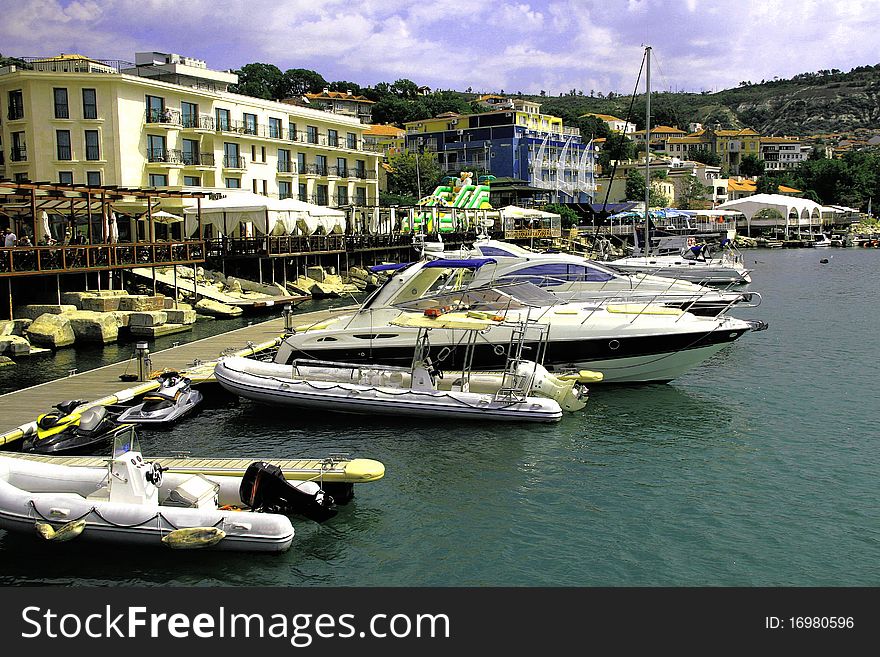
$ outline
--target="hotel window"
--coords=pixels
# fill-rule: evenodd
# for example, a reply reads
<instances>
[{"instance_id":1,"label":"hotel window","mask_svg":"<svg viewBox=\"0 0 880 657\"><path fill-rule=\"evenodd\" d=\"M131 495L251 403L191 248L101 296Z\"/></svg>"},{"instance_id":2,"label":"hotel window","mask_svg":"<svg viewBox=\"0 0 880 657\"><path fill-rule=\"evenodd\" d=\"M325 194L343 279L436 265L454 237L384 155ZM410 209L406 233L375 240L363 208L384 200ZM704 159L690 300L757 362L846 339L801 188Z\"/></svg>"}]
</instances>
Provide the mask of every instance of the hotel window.
<instances>
[{"instance_id":1,"label":"hotel window","mask_svg":"<svg viewBox=\"0 0 880 657\"><path fill-rule=\"evenodd\" d=\"M166 162L166 140L164 136L154 135L147 135L147 156L149 162Z\"/></svg>"},{"instance_id":2,"label":"hotel window","mask_svg":"<svg viewBox=\"0 0 880 657\"><path fill-rule=\"evenodd\" d=\"M307 183L298 183L298 199L302 201L307 201Z\"/></svg>"},{"instance_id":3,"label":"hotel window","mask_svg":"<svg viewBox=\"0 0 880 657\"><path fill-rule=\"evenodd\" d=\"M239 145L236 143L224 142L224 167L229 168L243 168L243 164L239 155Z\"/></svg>"},{"instance_id":4,"label":"hotel window","mask_svg":"<svg viewBox=\"0 0 880 657\"><path fill-rule=\"evenodd\" d=\"M328 146L338 146L338 130L328 129Z\"/></svg>"},{"instance_id":5,"label":"hotel window","mask_svg":"<svg viewBox=\"0 0 880 657\"><path fill-rule=\"evenodd\" d=\"M10 158L14 162L27 161L27 151L24 131L10 133L12 140Z\"/></svg>"},{"instance_id":6,"label":"hotel window","mask_svg":"<svg viewBox=\"0 0 880 657\"><path fill-rule=\"evenodd\" d=\"M97 106L96 90L86 88L82 90L83 112L83 119L98 119Z\"/></svg>"},{"instance_id":7,"label":"hotel window","mask_svg":"<svg viewBox=\"0 0 880 657\"><path fill-rule=\"evenodd\" d=\"M226 188L236 189L241 187L241 178L225 178L225 184Z\"/></svg>"},{"instance_id":8,"label":"hotel window","mask_svg":"<svg viewBox=\"0 0 880 657\"><path fill-rule=\"evenodd\" d=\"M292 171L292 165L290 157L290 151L285 149L278 149L277 160L277 168L278 172L291 173Z\"/></svg>"},{"instance_id":9,"label":"hotel window","mask_svg":"<svg viewBox=\"0 0 880 657\"><path fill-rule=\"evenodd\" d=\"M362 206L366 206L366 189L360 187L355 189L355 205Z\"/></svg>"},{"instance_id":10,"label":"hotel window","mask_svg":"<svg viewBox=\"0 0 880 657\"><path fill-rule=\"evenodd\" d=\"M100 158L99 134L97 130L85 130L86 160L99 160Z\"/></svg>"},{"instance_id":11,"label":"hotel window","mask_svg":"<svg viewBox=\"0 0 880 657\"><path fill-rule=\"evenodd\" d=\"M69 130L57 130L56 133L57 157L58 160L72 160L71 143L71 136Z\"/></svg>"},{"instance_id":12,"label":"hotel window","mask_svg":"<svg viewBox=\"0 0 880 657\"><path fill-rule=\"evenodd\" d=\"M337 158L336 163L337 172L338 176L344 178L348 176L347 169L347 163L345 158Z\"/></svg>"},{"instance_id":13,"label":"hotel window","mask_svg":"<svg viewBox=\"0 0 880 657\"><path fill-rule=\"evenodd\" d=\"M184 186L190 186L197 187L201 186L201 178L198 176L184 176L183 181L184 179Z\"/></svg>"},{"instance_id":14,"label":"hotel window","mask_svg":"<svg viewBox=\"0 0 880 657\"><path fill-rule=\"evenodd\" d=\"M23 172L19 172L21 173L16 173L14 176L14 181L17 182L25 182L29 181L28 174L29 173Z\"/></svg>"},{"instance_id":15,"label":"hotel window","mask_svg":"<svg viewBox=\"0 0 880 657\"><path fill-rule=\"evenodd\" d=\"M316 203L319 205L328 205L328 185L316 185Z\"/></svg>"},{"instance_id":16,"label":"hotel window","mask_svg":"<svg viewBox=\"0 0 880 657\"><path fill-rule=\"evenodd\" d=\"M86 173L87 185L91 187L96 187L101 185L101 171L87 171Z\"/></svg>"},{"instance_id":17,"label":"hotel window","mask_svg":"<svg viewBox=\"0 0 880 657\"><path fill-rule=\"evenodd\" d=\"M327 168L327 160L326 156L322 155L316 155L315 162L316 174L320 176L327 176L328 173Z\"/></svg>"},{"instance_id":18,"label":"hotel window","mask_svg":"<svg viewBox=\"0 0 880 657\"><path fill-rule=\"evenodd\" d=\"M54 106L54 117L57 119L70 119L68 97L68 90L65 88L53 88Z\"/></svg>"},{"instance_id":19,"label":"hotel window","mask_svg":"<svg viewBox=\"0 0 880 657\"><path fill-rule=\"evenodd\" d=\"M146 105L146 121L149 123L153 123L166 122L164 98L150 95L146 95L145 99Z\"/></svg>"},{"instance_id":20,"label":"hotel window","mask_svg":"<svg viewBox=\"0 0 880 657\"><path fill-rule=\"evenodd\" d=\"M181 119L182 127L187 128L195 128L199 127L198 116L198 105L193 103L185 102L181 102Z\"/></svg>"},{"instance_id":21,"label":"hotel window","mask_svg":"<svg viewBox=\"0 0 880 657\"><path fill-rule=\"evenodd\" d=\"M59 184L73 185L73 172L69 171L60 171L58 175Z\"/></svg>"},{"instance_id":22,"label":"hotel window","mask_svg":"<svg viewBox=\"0 0 880 657\"><path fill-rule=\"evenodd\" d=\"M269 118L269 137L274 138L282 138L282 124L281 119L275 118Z\"/></svg>"},{"instance_id":23,"label":"hotel window","mask_svg":"<svg viewBox=\"0 0 880 657\"><path fill-rule=\"evenodd\" d=\"M293 121L289 121L288 126L288 139L291 141L297 141L297 130L296 125Z\"/></svg>"},{"instance_id":24,"label":"hotel window","mask_svg":"<svg viewBox=\"0 0 880 657\"><path fill-rule=\"evenodd\" d=\"M255 114L245 113L243 114L244 124L244 130L245 134L253 135L257 135L257 117Z\"/></svg>"},{"instance_id":25,"label":"hotel window","mask_svg":"<svg viewBox=\"0 0 880 657\"><path fill-rule=\"evenodd\" d=\"M279 181L278 186L278 191L279 199L283 199L290 198L292 194L292 187L290 181Z\"/></svg>"},{"instance_id":26,"label":"hotel window","mask_svg":"<svg viewBox=\"0 0 880 657\"><path fill-rule=\"evenodd\" d=\"M24 118L23 97L21 89L8 92L8 120L15 120Z\"/></svg>"},{"instance_id":27,"label":"hotel window","mask_svg":"<svg viewBox=\"0 0 880 657\"><path fill-rule=\"evenodd\" d=\"M356 160L355 173L355 177L362 179L366 179L365 160Z\"/></svg>"},{"instance_id":28,"label":"hotel window","mask_svg":"<svg viewBox=\"0 0 880 657\"><path fill-rule=\"evenodd\" d=\"M346 140L346 146L348 149L355 150L357 149L357 135L354 133L347 133Z\"/></svg>"},{"instance_id":29,"label":"hotel window","mask_svg":"<svg viewBox=\"0 0 880 657\"><path fill-rule=\"evenodd\" d=\"M297 172L301 174L306 173L306 157L304 153L297 153Z\"/></svg>"},{"instance_id":30,"label":"hotel window","mask_svg":"<svg viewBox=\"0 0 880 657\"><path fill-rule=\"evenodd\" d=\"M307 126L307 142L311 144L318 144L318 132L317 127L313 126Z\"/></svg>"},{"instance_id":31,"label":"hotel window","mask_svg":"<svg viewBox=\"0 0 880 657\"><path fill-rule=\"evenodd\" d=\"M184 165L200 165L200 148L198 140L184 139L182 141L182 156Z\"/></svg>"},{"instance_id":32,"label":"hotel window","mask_svg":"<svg viewBox=\"0 0 880 657\"><path fill-rule=\"evenodd\" d=\"M337 206L343 206L348 204L348 190L346 186L342 186L337 188Z\"/></svg>"},{"instance_id":33,"label":"hotel window","mask_svg":"<svg viewBox=\"0 0 880 657\"><path fill-rule=\"evenodd\" d=\"M168 184L168 178L166 174L149 174L149 186L154 187L166 187Z\"/></svg>"},{"instance_id":34,"label":"hotel window","mask_svg":"<svg viewBox=\"0 0 880 657\"><path fill-rule=\"evenodd\" d=\"M223 131L230 131L230 111L226 109L221 109L217 108L216 111L217 129Z\"/></svg>"}]
</instances>

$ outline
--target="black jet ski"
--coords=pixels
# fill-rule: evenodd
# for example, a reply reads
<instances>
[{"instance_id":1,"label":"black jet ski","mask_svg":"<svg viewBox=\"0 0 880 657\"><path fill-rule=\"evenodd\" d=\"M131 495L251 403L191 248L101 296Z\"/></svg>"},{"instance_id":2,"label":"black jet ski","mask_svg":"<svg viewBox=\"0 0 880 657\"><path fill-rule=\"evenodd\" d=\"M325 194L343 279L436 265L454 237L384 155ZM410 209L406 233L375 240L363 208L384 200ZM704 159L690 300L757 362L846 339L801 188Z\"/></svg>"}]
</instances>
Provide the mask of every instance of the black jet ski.
<instances>
[{"instance_id":1,"label":"black jet ski","mask_svg":"<svg viewBox=\"0 0 880 657\"><path fill-rule=\"evenodd\" d=\"M116 436L128 430L132 425L119 423L104 406L95 406L81 411L77 409L88 402L81 400L71 400L54 405L55 410L40 415L37 420L37 433L23 439L20 451L38 454L53 455L91 454L112 444Z\"/></svg>"},{"instance_id":2,"label":"black jet ski","mask_svg":"<svg viewBox=\"0 0 880 657\"><path fill-rule=\"evenodd\" d=\"M161 383L159 388L144 395L142 402L123 411L118 417L118 422L125 422L143 424L160 424L173 422L191 411L201 402L203 397L202 393L191 386L191 380L174 371L161 373L157 380Z\"/></svg>"}]
</instances>

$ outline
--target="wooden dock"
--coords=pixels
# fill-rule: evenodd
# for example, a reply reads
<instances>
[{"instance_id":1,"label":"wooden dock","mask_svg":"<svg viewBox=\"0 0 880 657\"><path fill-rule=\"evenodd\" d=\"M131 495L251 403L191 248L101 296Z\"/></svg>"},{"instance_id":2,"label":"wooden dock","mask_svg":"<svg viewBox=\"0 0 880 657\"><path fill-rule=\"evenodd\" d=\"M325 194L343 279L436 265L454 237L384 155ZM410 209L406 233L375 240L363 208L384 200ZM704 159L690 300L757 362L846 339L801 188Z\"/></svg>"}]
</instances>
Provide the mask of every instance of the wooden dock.
<instances>
[{"instance_id":1,"label":"wooden dock","mask_svg":"<svg viewBox=\"0 0 880 657\"><path fill-rule=\"evenodd\" d=\"M24 428L31 427L38 415L51 409L54 404L71 399L82 399L90 402L115 403L128 400L159 385L154 381L125 383L119 377L131 370L130 360L120 362L9 393L0 396L0 446L20 439L24 434ZM284 318L280 317L163 350L150 353L151 371L170 369L190 374L194 381L210 379L214 362L221 356L236 352L240 355L247 355L266 348L284 334ZM351 311L356 306L293 314L293 326L323 321L332 316Z\"/></svg>"}]
</instances>

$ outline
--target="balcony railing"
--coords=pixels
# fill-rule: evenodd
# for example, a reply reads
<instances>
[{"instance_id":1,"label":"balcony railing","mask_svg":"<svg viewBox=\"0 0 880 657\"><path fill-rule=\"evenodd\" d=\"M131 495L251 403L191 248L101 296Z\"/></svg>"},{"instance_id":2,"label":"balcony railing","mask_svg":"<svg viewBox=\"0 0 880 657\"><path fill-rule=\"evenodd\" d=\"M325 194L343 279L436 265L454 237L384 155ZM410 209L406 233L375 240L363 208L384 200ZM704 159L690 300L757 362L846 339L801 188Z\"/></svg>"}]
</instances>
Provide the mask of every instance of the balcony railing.
<instances>
[{"instance_id":1,"label":"balcony railing","mask_svg":"<svg viewBox=\"0 0 880 657\"><path fill-rule=\"evenodd\" d=\"M0 277L46 273L99 270L158 264L187 264L205 262L205 241L186 241L181 242L129 243L112 244L16 247L0 247Z\"/></svg>"},{"instance_id":2,"label":"balcony railing","mask_svg":"<svg viewBox=\"0 0 880 657\"><path fill-rule=\"evenodd\" d=\"M171 149L154 148L152 149L148 149L147 157L149 162L154 163L183 164L183 154L181 150Z\"/></svg>"},{"instance_id":3,"label":"balcony railing","mask_svg":"<svg viewBox=\"0 0 880 657\"><path fill-rule=\"evenodd\" d=\"M331 166L330 169L330 176L334 176L342 178L347 178L349 174L349 170L347 167Z\"/></svg>"},{"instance_id":4,"label":"balcony railing","mask_svg":"<svg viewBox=\"0 0 880 657\"><path fill-rule=\"evenodd\" d=\"M215 161L213 153L194 153L182 152L182 163L186 166L214 166Z\"/></svg>"},{"instance_id":5,"label":"balcony railing","mask_svg":"<svg viewBox=\"0 0 880 657\"><path fill-rule=\"evenodd\" d=\"M223 164L224 168L239 169L246 169L245 158L242 156L236 156L224 155Z\"/></svg>"},{"instance_id":6,"label":"balcony railing","mask_svg":"<svg viewBox=\"0 0 880 657\"><path fill-rule=\"evenodd\" d=\"M279 160L277 163L277 171L280 173L297 173L296 163L292 161Z\"/></svg>"},{"instance_id":7,"label":"balcony railing","mask_svg":"<svg viewBox=\"0 0 880 657\"><path fill-rule=\"evenodd\" d=\"M26 161L28 160L26 147L22 146L13 146L10 151L10 159L14 162L19 162Z\"/></svg>"},{"instance_id":8,"label":"balcony railing","mask_svg":"<svg viewBox=\"0 0 880 657\"><path fill-rule=\"evenodd\" d=\"M181 118L181 126L185 129L194 129L215 130L215 122L214 117L207 115L200 115L184 114Z\"/></svg>"},{"instance_id":9,"label":"balcony railing","mask_svg":"<svg viewBox=\"0 0 880 657\"><path fill-rule=\"evenodd\" d=\"M16 105L9 105L7 116L8 120L16 120L24 118L24 112L23 107Z\"/></svg>"},{"instance_id":10,"label":"balcony railing","mask_svg":"<svg viewBox=\"0 0 880 657\"><path fill-rule=\"evenodd\" d=\"M54 117L57 119L70 119L69 106L66 104L56 103L54 106Z\"/></svg>"},{"instance_id":11,"label":"balcony railing","mask_svg":"<svg viewBox=\"0 0 880 657\"><path fill-rule=\"evenodd\" d=\"M181 115L180 111L169 108L160 109L156 108L147 108L145 111L145 122L149 124L160 124L177 126L181 126Z\"/></svg>"},{"instance_id":12,"label":"balcony railing","mask_svg":"<svg viewBox=\"0 0 880 657\"><path fill-rule=\"evenodd\" d=\"M305 173L308 174L327 177L328 169L326 165L311 164L307 164L305 168Z\"/></svg>"}]
</instances>

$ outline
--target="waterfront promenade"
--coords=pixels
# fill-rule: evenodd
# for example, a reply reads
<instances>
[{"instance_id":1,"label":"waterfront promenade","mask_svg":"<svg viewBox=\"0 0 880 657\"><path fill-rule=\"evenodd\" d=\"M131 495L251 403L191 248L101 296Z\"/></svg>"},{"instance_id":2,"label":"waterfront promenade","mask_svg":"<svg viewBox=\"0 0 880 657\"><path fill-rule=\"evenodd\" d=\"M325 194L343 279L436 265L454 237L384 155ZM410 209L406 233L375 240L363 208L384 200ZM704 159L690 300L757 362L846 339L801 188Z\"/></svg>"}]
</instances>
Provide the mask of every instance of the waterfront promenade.
<instances>
[{"instance_id":1,"label":"waterfront promenade","mask_svg":"<svg viewBox=\"0 0 880 657\"><path fill-rule=\"evenodd\" d=\"M0 396L0 445L17 440L22 436L17 428L35 421L38 415L51 409L54 404L71 399L80 399L92 402L112 396L121 391L139 386L144 386L144 382L126 382L119 379L122 374L137 374L139 364L133 359L105 366L13 392ZM209 364L225 353L242 350L277 339L284 333L284 318L280 317L159 351L150 353L151 371L170 369L181 371L205 369L193 367L199 363ZM296 314L292 316L294 326L317 322L344 311L351 310L354 306Z\"/></svg>"}]
</instances>

